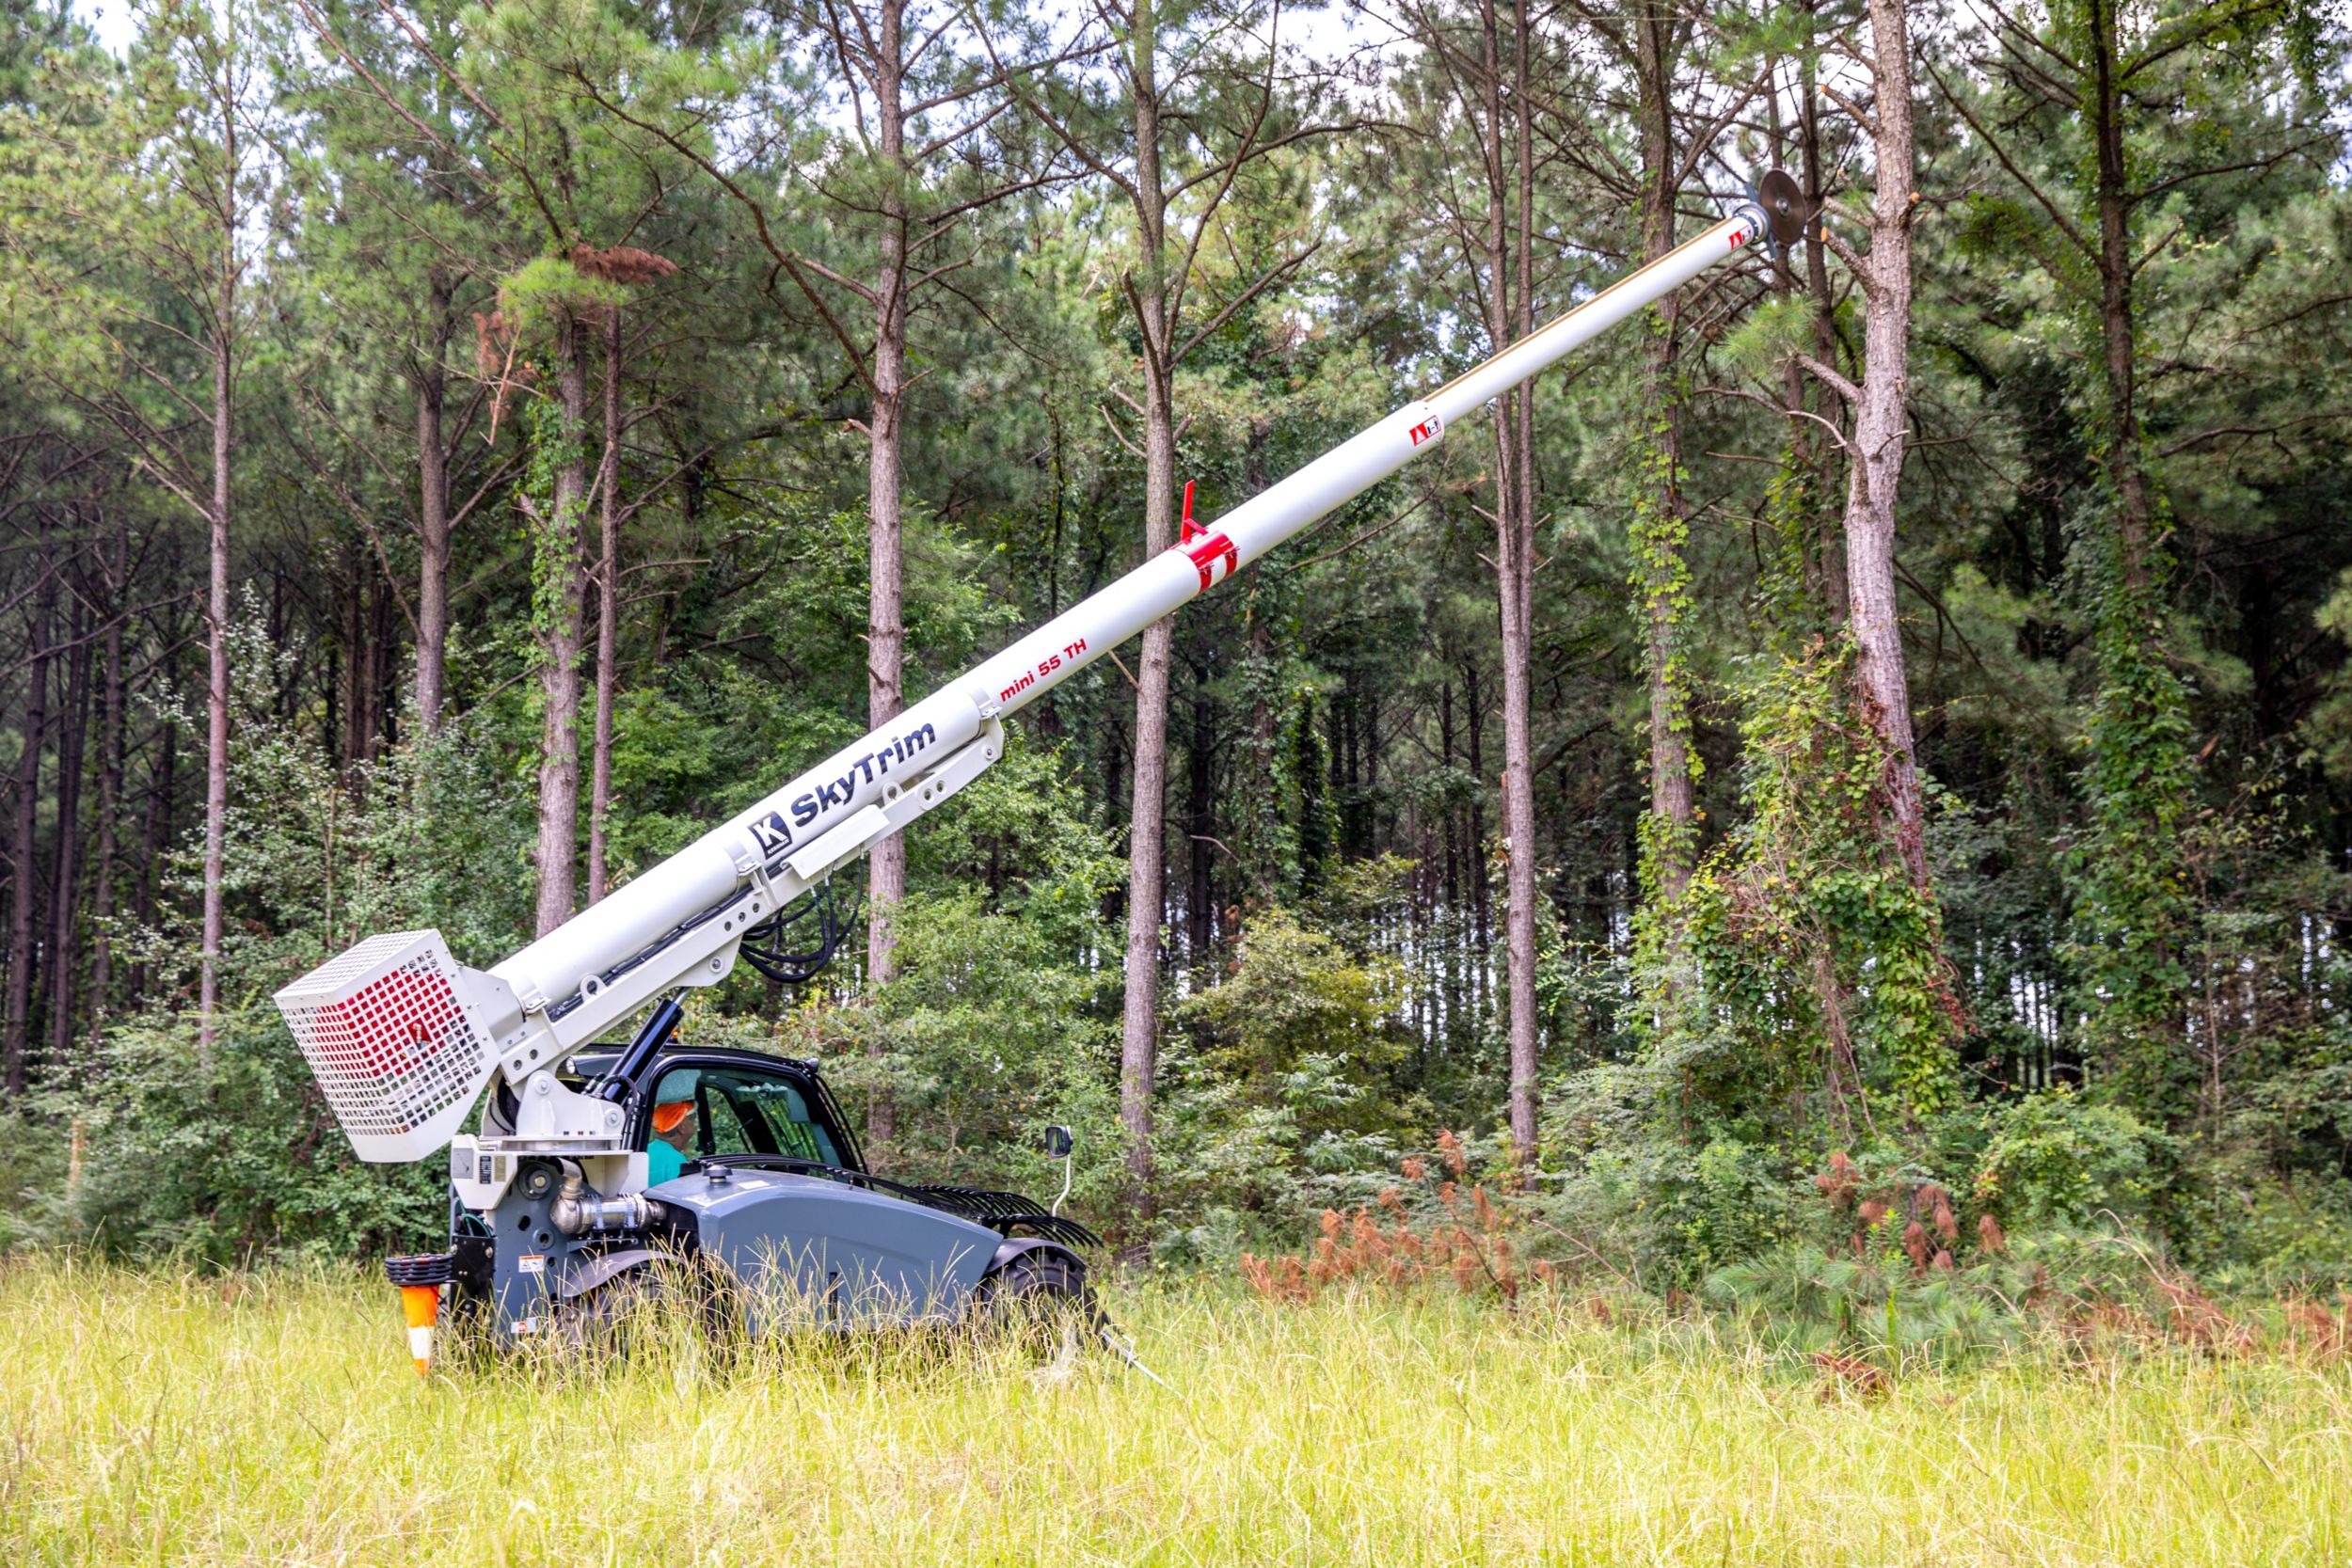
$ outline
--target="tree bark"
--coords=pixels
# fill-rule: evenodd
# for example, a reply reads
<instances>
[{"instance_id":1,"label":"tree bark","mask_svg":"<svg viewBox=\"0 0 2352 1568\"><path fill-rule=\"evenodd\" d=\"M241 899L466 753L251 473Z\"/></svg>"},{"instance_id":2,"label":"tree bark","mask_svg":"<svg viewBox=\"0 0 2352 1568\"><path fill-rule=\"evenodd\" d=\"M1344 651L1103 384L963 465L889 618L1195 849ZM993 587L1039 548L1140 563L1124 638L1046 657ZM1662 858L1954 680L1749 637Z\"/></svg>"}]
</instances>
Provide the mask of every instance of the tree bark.
<instances>
[{"instance_id":1,"label":"tree bark","mask_svg":"<svg viewBox=\"0 0 2352 1568\"><path fill-rule=\"evenodd\" d=\"M1172 619L1164 619L1145 629L1139 649L1130 820L1130 865L1122 1018L1121 1121L1128 1137L1132 1205L1139 1218L1151 1216L1152 1089L1156 1075L1160 938L1165 916L1165 829L1167 717L1173 631ZM1173 544L1175 451L1171 389L1147 366L1145 392L1145 558L1152 559ZM1149 309L1157 306L1156 295L1139 287Z\"/></svg>"},{"instance_id":2,"label":"tree bark","mask_svg":"<svg viewBox=\"0 0 2352 1568\"><path fill-rule=\"evenodd\" d=\"M14 821L10 838L10 911L8 996L4 1036L0 1036L0 1069L9 1096L21 1096L26 1085L30 1018L37 957L35 910L40 894L36 858L40 755L47 737L47 685L56 588L49 549L45 540L38 552L35 570L40 575L28 625L29 661L22 748L16 770Z\"/></svg>"},{"instance_id":3,"label":"tree bark","mask_svg":"<svg viewBox=\"0 0 2352 1568\"><path fill-rule=\"evenodd\" d=\"M448 575L452 550L448 506L448 453L444 443L443 421L446 394L446 352L451 334L451 287L437 268L430 277L430 308L433 334L433 355L421 367L415 385L418 461L420 473L418 640L415 660L415 702L425 735L437 735L441 729L448 625Z\"/></svg>"},{"instance_id":4,"label":"tree bark","mask_svg":"<svg viewBox=\"0 0 2352 1568\"><path fill-rule=\"evenodd\" d=\"M1812 325L1815 356L1824 364L1836 365L1839 347L1835 301L1821 224L1816 220L1806 225L1804 245L1805 291L1813 305ZM1821 213L1825 205L1819 105L1817 100L1818 53L1809 46L1800 55L1799 133L1807 213ZM1850 616L1841 533L1824 514L1820 526L1819 576L1823 612L1832 629L1847 625ZM1814 427L1798 432L1799 450L1813 455L1816 470L1824 480L1836 452L1826 441L1816 443ZM1819 493L1826 501L1831 487L1824 482Z\"/></svg>"},{"instance_id":5,"label":"tree bark","mask_svg":"<svg viewBox=\"0 0 2352 1568\"><path fill-rule=\"evenodd\" d=\"M149 792L142 821L141 863L133 913L140 927L152 927L165 861L175 834L178 745L177 721L167 716L158 726L157 757L151 768ZM135 959L130 977L130 1000L135 1006L148 998L151 973L146 958ZM177 658L166 659L166 676L176 674Z\"/></svg>"},{"instance_id":6,"label":"tree bark","mask_svg":"<svg viewBox=\"0 0 2352 1568\"><path fill-rule=\"evenodd\" d=\"M576 906L576 858L580 782L578 734L582 607L585 575L580 531L586 491L584 447L587 398L583 323L566 316L560 325L556 357L562 450L555 472L549 515L539 519L540 605L544 621L540 636L543 730L538 791L536 933L543 936L569 919Z\"/></svg>"},{"instance_id":7,"label":"tree bark","mask_svg":"<svg viewBox=\"0 0 2352 1568\"><path fill-rule=\"evenodd\" d=\"M1131 1208L1140 1221L1152 1216L1152 1094L1156 1074L1160 936L1165 911L1165 820L1167 714L1173 632L1172 619L1162 619L1144 631L1138 656L1130 820L1130 864L1121 1035L1120 1116L1128 1145ZM1157 74L1157 19L1152 0L1135 0L1129 58L1136 151L1135 175L1139 263L1130 279L1143 358L1144 558L1149 561L1174 545L1176 463L1172 335L1167 270L1168 202L1161 157L1162 110Z\"/></svg>"},{"instance_id":8,"label":"tree bark","mask_svg":"<svg viewBox=\"0 0 2352 1568\"><path fill-rule=\"evenodd\" d=\"M1468 858L1475 938L1483 975L1491 955L1491 894L1486 857L1484 778L1486 708L1475 658L1464 659L1467 759L1470 774L1481 784L1470 800ZM1478 990L1481 1006L1486 1000L1487 989L1482 980Z\"/></svg>"},{"instance_id":9,"label":"tree bark","mask_svg":"<svg viewBox=\"0 0 2352 1568\"><path fill-rule=\"evenodd\" d=\"M1658 302L1645 355L1643 402L1648 416L1638 437L1649 470L1636 504L1646 524L1639 539L1649 712L1651 826L1648 857L1652 897L1670 906L1690 882L1696 852L1694 780L1690 749L1690 703L1679 657L1688 593L1679 448L1681 400L1676 386L1678 312L1676 295ZM1641 13L1633 21L1642 153L1640 213L1641 254L1645 263L1665 254L1676 245L1677 191L1671 91L1678 21L1664 11Z\"/></svg>"},{"instance_id":10,"label":"tree bark","mask_svg":"<svg viewBox=\"0 0 2352 1568\"><path fill-rule=\"evenodd\" d=\"M592 747L588 904L599 902L609 890L608 818L612 793L612 754L617 676L620 440L622 433L622 311L617 305L607 309L603 323L603 443L597 486L599 500L599 551L596 576L597 606L596 685Z\"/></svg>"},{"instance_id":11,"label":"tree bark","mask_svg":"<svg viewBox=\"0 0 2352 1568\"><path fill-rule=\"evenodd\" d=\"M1535 830L1532 772L1533 388L1522 387L1498 400L1494 419L1499 636L1503 670L1504 759L1502 787L1506 862L1505 962L1509 1066L1509 1118L1515 1163L1524 1166L1534 1158L1540 1065L1535 993ZM1481 0L1485 151L1488 176L1486 316L1490 341L1499 347L1525 334L1532 323L1532 133L1525 92L1527 33L1524 12L1515 10L1510 61L1506 61L1497 0ZM1505 146L1504 81L1510 72L1516 128Z\"/></svg>"},{"instance_id":12,"label":"tree bark","mask_svg":"<svg viewBox=\"0 0 2352 1568\"><path fill-rule=\"evenodd\" d=\"M876 93L877 146L884 185L879 201L878 262L874 290L874 343L869 364L872 398L868 420L869 592L867 646L869 725L879 727L903 712L902 523L903 407L907 345L907 208L904 93L906 71L903 0L881 0L870 83ZM897 978L895 915L907 889L904 836L895 833L873 847L868 855L868 980L879 987ZM885 1151L896 1134L896 1102L887 1084L881 1084L867 1105L867 1141ZM878 1035L869 1039L869 1052L880 1055L885 1044Z\"/></svg>"},{"instance_id":13,"label":"tree bark","mask_svg":"<svg viewBox=\"0 0 2352 1568\"><path fill-rule=\"evenodd\" d=\"M225 256L212 359L214 373L211 429L213 439L213 491L209 520L209 573L206 616L208 649L206 778L198 1047L207 1070L217 1032L218 969L225 928L225 843L228 793L230 707L230 540L231 515L231 462L234 439L233 369L230 335L237 309L233 228L222 236ZM225 117L230 146L228 166L235 168L233 117Z\"/></svg>"},{"instance_id":14,"label":"tree bark","mask_svg":"<svg viewBox=\"0 0 2352 1568\"><path fill-rule=\"evenodd\" d=\"M125 761L123 618L128 572L127 541L119 531L108 543L105 569L107 622L102 643L101 726L97 814L91 884L91 962L87 1009L92 1045L100 1039L109 1016L113 984L111 928L118 847L117 816L121 809Z\"/></svg>"},{"instance_id":15,"label":"tree bark","mask_svg":"<svg viewBox=\"0 0 2352 1568\"><path fill-rule=\"evenodd\" d=\"M49 1062L54 1066L66 1064L70 1056L76 999L74 984L81 837L82 774L86 756L89 695L90 654L86 600L77 593L68 623L73 645L68 657L65 699L60 712L56 818L51 885L51 919L45 953L49 986Z\"/></svg>"},{"instance_id":16,"label":"tree bark","mask_svg":"<svg viewBox=\"0 0 2352 1568\"><path fill-rule=\"evenodd\" d=\"M1912 299L1912 225L1915 210L1912 83L1903 0L1870 0L1874 78L1873 135L1876 158L1869 250L1865 261L1865 363L1854 417L1845 520L1850 619L1857 655L1856 680L1870 721L1889 754L1883 784L1899 852L1916 888L1929 892L1921 789L1918 782L1894 569L1896 502L1907 445L1907 355Z\"/></svg>"},{"instance_id":17,"label":"tree bark","mask_svg":"<svg viewBox=\"0 0 2352 1568\"><path fill-rule=\"evenodd\" d=\"M341 705L342 708L341 757L347 784L356 784L368 749L369 719L368 681L370 673L368 596L372 573L370 562L356 539L344 546L345 592L342 597Z\"/></svg>"},{"instance_id":18,"label":"tree bark","mask_svg":"<svg viewBox=\"0 0 2352 1568\"><path fill-rule=\"evenodd\" d=\"M1187 955L1191 990L1197 996L1215 983L1213 950L1216 927L1214 879L1216 845L1214 774L1216 711L1210 689L1211 671L1205 655L1200 662L1192 663L1191 735L1188 746L1185 816L1187 879L1186 909Z\"/></svg>"},{"instance_id":19,"label":"tree bark","mask_svg":"<svg viewBox=\"0 0 2352 1568\"><path fill-rule=\"evenodd\" d=\"M2085 0L2088 9L2096 206L2099 224L2100 318L2108 431L2104 457L2117 499L2118 546L2125 587L2137 595L2150 587L2153 507L2150 484L2141 458L2136 391L2137 350L2130 214L2132 197L2126 181L2124 112L2119 56L2118 17L2111 0Z\"/></svg>"}]
</instances>

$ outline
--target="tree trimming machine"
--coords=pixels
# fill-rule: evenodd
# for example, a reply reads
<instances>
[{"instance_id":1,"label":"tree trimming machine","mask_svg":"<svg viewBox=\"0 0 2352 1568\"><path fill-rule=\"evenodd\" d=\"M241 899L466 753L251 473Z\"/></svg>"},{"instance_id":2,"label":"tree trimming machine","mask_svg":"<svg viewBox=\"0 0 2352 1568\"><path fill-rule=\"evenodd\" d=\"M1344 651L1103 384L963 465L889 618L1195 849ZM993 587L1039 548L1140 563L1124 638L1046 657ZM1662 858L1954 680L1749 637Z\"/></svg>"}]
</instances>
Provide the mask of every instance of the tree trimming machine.
<instances>
[{"instance_id":1,"label":"tree trimming machine","mask_svg":"<svg viewBox=\"0 0 2352 1568\"><path fill-rule=\"evenodd\" d=\"M1025 637L487 971L457 963L436 930L384 934L361 942L276 993L278 1006L359 1158L414 1163L448 1148L453 1190L451 1250L391 1260L388 1271L405 1290L415 1358L425 1370L443 1293L486 1311L498 1337L537 1334L607 1311L663 1256L691 1255L715 1276L790 1292L838 1323L948 1322L1030 1297L1085 1303L1084 1227L1009 1193L899 1184L870 1174L814 1065L680 1043L678 993L723 980L739 959L787 982L808 979L851 927L829 897L829 875L954 796L1004 753L1004 721L1106 653L1429 450L1460 420L1677 288L1765 239L1785 247L1804 223L1796 182L1775 170L1723 220L1422 399L1410 403L1215 521ZM596 1044L608 1028L653 1008L625 1046ZM477 1132L457 1134L476 1101L485 1101Z\"/></svg>"}]
</instances>

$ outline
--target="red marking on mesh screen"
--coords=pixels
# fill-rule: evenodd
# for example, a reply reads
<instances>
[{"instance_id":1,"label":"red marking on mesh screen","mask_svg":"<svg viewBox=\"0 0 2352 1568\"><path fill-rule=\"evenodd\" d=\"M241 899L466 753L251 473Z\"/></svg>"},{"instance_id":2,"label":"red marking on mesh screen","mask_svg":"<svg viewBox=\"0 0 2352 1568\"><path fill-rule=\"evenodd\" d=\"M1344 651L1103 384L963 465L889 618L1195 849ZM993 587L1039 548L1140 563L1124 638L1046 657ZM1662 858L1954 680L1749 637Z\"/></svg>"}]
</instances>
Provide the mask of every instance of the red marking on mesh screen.
<instances>
[{"instance_id":1,"label":"red marking on mesh screen","mask_svg":"<svg viewBox=\"0 0 2352 1568\"><path fill-rule=\"evenodd\" d=\"M330 1029L317 1032L319 1052L343 1072L373 1079L407 1073L434 1054L457 1007L449 982L440 974L404 966L386 974L345 1000L320 1010Z\"/></svg>"}]
</instances>

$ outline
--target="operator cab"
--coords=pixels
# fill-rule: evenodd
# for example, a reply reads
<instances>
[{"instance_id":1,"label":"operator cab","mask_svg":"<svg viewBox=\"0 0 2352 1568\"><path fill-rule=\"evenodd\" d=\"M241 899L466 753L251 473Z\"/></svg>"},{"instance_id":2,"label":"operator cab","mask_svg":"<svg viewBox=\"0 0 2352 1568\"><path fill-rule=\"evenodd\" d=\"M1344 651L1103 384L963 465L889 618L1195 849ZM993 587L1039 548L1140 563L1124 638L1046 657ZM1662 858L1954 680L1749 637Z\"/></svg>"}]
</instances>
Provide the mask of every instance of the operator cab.
<instances>
[{"instance_id":1,"label":"operator cab","mask_svg":"<svg viewBox=\"0 0 2352 1568\"><path fill-rule=\"evenodd\" d=\"M813 1063L735 1049L672 1047L662 1050L630 1080L615 1081L628 1053L620 1049L577 1055L559 1077L569 1087L586 1094L604 1082L604 1098L620 1099L629 1108L628 1148L646 1151L664 1133L685 1162L739 1154L780 1156L850 1171L864 1171L862 1153L837 1104ZM675 1127L656 1132L657 1114L662 1107L691 1107Z\"/></svg>"}]
</instances>

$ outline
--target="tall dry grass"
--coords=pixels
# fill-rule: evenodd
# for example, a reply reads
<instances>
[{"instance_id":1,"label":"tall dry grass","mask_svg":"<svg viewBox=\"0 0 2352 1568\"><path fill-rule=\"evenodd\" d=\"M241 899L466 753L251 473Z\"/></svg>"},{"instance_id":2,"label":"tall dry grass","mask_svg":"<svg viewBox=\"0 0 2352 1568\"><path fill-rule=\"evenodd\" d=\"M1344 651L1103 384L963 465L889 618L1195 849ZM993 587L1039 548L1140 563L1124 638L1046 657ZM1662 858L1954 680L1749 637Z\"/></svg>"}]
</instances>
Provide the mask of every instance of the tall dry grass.
<instances>
[{"instance_id":1,"label":"tall dry grass","mask_svg":"<svg viewBox=\"0 0 2352 1568\"><path fill-rule=\"evenodd\" d=\"M1040 1368L1005 1350L924 1339L788 1340L714 1358L690 1336L599 1370L530 1359L460 1368L422 1384L407 1364L391 1291L340 1270L208 1278L46 1257L0 1272L0 1563L561 1564L1318 1562L2255 1564L2352 1559L2352 1373L2318 1357L2156 1352L2014 1356L1965 1373L1912 1373L1867 1400L1700 1328L1608 1326L1573 1303L1534 1300L1509 1313L1440 1296L1406 1303L1359 1295L1285 1307L1219 1286L1174 1284L1118 1291L1111 1305L1168 1388L1104 1359Z\"/></svg>"}]
</instances>

